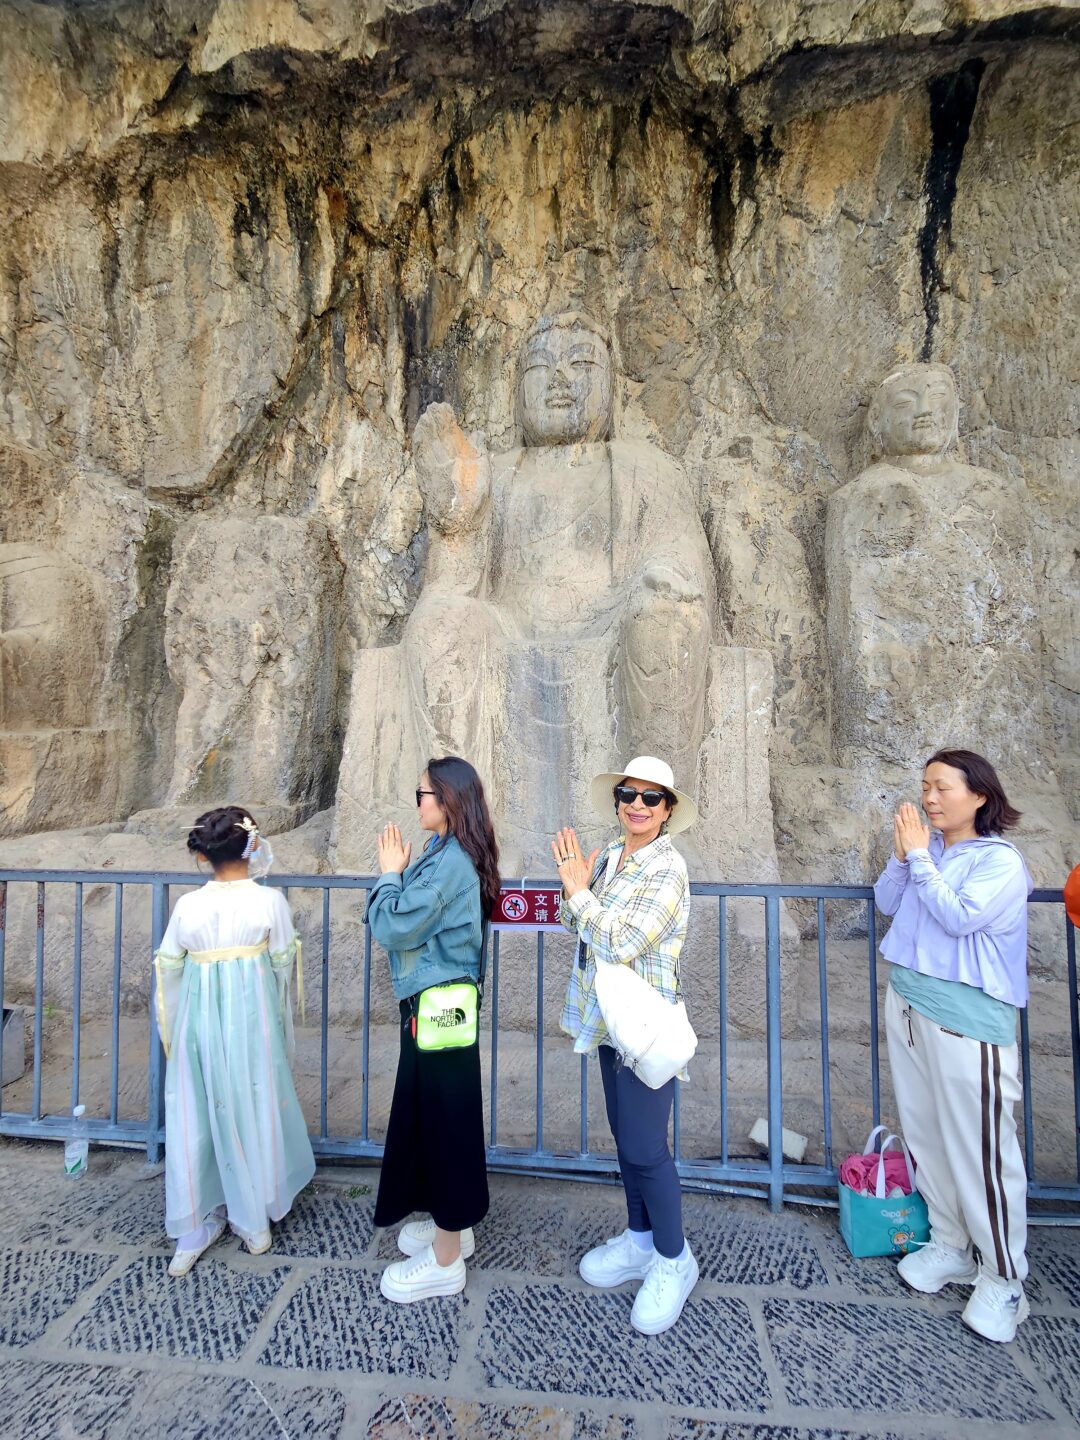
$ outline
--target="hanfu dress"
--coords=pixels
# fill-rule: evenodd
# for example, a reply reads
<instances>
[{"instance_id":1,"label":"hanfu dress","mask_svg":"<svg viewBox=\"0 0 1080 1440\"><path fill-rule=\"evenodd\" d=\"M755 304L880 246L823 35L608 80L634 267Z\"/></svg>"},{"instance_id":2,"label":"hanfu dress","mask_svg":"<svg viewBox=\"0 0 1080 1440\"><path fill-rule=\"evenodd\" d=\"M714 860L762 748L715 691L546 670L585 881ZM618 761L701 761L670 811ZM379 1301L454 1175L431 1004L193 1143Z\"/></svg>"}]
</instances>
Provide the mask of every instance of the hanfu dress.
<instances>
[{"instance_id":1,"label":"hanfu dress","mask_svg":"<svg viewBox=\"0 0 1080 1440\"><path fill-rule=\"evenodd\" d=\"M301 952L287 901L278 890L247 880L212 881L178 899L156 958L158 1024L167 1057L165 1088L166 1138L166 1231L179 1238L198 1228L210 1211L224 1204L232 1229L247 1241L287 1214L296 1196L314 1175L314 1157L290 1070L293 1047L290 979Z\"/></svg>"}]
</instances>

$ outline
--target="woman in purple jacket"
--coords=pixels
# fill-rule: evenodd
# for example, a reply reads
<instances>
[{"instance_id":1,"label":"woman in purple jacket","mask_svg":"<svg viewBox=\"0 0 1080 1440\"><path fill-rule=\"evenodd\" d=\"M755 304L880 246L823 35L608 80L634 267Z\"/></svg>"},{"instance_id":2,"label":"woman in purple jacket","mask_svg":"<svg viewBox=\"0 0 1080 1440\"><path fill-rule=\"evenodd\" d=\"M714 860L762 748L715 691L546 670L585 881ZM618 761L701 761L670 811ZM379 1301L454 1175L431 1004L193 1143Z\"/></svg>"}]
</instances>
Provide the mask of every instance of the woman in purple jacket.
<instances>
[{"instance_id":1,"label":"woman in purple jacket","mask_svg":"<svg viewBox=\"0 0 1080 1440\"><path fill-rule=\"evenodd\" d=\"M1021 1095L1016 1034L1017 1010L1027 1005L1027 898L1033 885L1020 852L1001 835L1019 821L991 764L979 754L959 749L938 751L925 766L921 801L934 835L911 804L903 804L894 819L894 853L874 889L878 908L895 919L880 948L892 965L885 1024L900 1125L918 1166L918 1183L930 1212L931 1241L900 1260L899 1275L913 1289L932 1294L949 1284L975 1285L962 1317L968 1326L991 1341L1010 1342L1029 1309L1022 1283L1026 1275L1026 1176L1013 1111Z\"/></svg>"}]
</instances>

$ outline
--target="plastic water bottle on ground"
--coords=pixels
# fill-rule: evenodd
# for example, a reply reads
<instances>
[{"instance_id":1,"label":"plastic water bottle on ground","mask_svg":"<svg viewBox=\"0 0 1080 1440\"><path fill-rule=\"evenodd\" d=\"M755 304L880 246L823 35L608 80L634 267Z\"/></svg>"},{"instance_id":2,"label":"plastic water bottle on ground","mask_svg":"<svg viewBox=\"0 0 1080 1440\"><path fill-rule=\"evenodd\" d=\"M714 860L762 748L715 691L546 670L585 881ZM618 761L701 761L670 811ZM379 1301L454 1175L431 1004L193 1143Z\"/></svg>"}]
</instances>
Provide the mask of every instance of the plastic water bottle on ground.
<instances>
[{"instance_id":1,"label":"plastic water bottle on ground","mask_svg":"<svg viewBox=\"0 0 1080 1440\"><path fill-rule=\"evenodd\" d=\"M73 1114L76 1126L76 1134L65 1142L64 1151L64 1171L66 1176L74 1178L84 1175L87 1169L89 1144L85 1116L85 1106L80 1104L74 1107Z\"/></svg>"}]
</instances>

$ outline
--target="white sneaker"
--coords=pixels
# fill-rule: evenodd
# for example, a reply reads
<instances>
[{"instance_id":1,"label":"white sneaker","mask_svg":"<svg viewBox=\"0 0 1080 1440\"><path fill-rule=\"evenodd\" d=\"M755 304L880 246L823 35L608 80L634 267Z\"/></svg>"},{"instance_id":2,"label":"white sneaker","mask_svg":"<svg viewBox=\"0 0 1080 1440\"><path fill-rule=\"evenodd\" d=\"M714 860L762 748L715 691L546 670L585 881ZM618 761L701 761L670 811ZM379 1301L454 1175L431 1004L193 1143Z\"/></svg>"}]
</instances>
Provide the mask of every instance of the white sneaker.
<instances>
[{"instance_id":1,"label":"white sneaker","mask_svg":"<svg viewBox=\"0 0 1080 1440\"><path fill-rule=\"evenodd\" d=\"M674 1325L699 1277L699 1266L687 1244L684 1255L677 1259L669 1259L657 1253L634 1302L631 1314L631 1323L635 1329L644 1334L659 1334Z\"/></svg>"},{"instance_id":2,"label":"white sneaker","mask_svg":"<svg viewBox=\"0 0 1080 1440\"><path fill-rule=\"evenodd\" d=\"M584 1255L579 1263L579 1273L585 1282L597 1288L611 1288L629 1280L643 1280L651 1265L656 1252L653 1248L643 1249L633 1241L630 1230L626 1229L620 1236L610 1238Z\"/></svg>"},{"instance_id":3,"label":"white sneaker","mask_svg":"<svg viewBox=\"0 0 1080 1440\"><path fill-rule=\"evenodd\" d=\"M268 1228L243 1241L249 1253L253 1255L260 1255L266 1253L270 1250L272 1242L270 1229Z\"/></svg>"},{"instance_id":4,"label":"white sneaker","mask_svg":"<svg viewBox=\"0 0 1080 1440\"><path fill-rule=\"evenodd\" d=\"M912 1288L926 1294L936 1293L949 1284L974 1285L978 1276L978 1268L969 1250L961 1250L941 1243L932 1238L926 1244L906 1255L899 1262L898 1273L903 1281Z\"/></svg>"},{"instance_id":5,"label":"white sneaker","mask_svg":"<svg viewBox=\"0 0 1080 1440\"><path fill-rule=\"evenodd\" d=\"M1029 1317L1030 1307L1021 1282L1009 1282L981 1268L972 1294L962 1314L962 1320L971 1329L986 1339L1000 1343L1008 1343L1014 1339L1018 1325Z\"/></svg>"},{"instance_id":6,"label":"white sneaker","mask_svg":"<svg viewBox=\"0 0 1080 1440\"><path fill-rule=\"evenodd\" d=\"M398 1232L397 1241L399 1250L407 1256L413 1256L434 1242L436 1226L433 1219L427 1219L409 1222ZM460 1232L461 1256L464 1261L468 1259L475 1253L475 1242L473 1229L467 1228Z\"/></svg>"},{"instance_id":7,"label":"white sneaker","mask_svg":"<svg viewBox=\"0 0 1080 1440\"><path fill-rule=\"evenodd\" d=\"M181 1249L178 1245L168 1267L168 1274L174 1278L179 1278L187 1274L200 1256L218 1240L227 1228L225 1219L212 1216L200 1227L205 1237L199 1244L189 1249Z\"/></svg>"},{"instance_id":8,"label":"white sneaker","mask_svg":"<svg viewBox=\"0 0 1080 1440\"><path fill-rule=\"evenodd\" d=\"M464 1289L466 1282L466 1270L464 1261L460 1256L447 1267L440 1266L436 1261L433 1248L429 1245L412 1258L393 1263L384 1270L379 1284L383 1297L398 1303L409 1303L432 1297L453 1295Z\"/></svg>"}]
</instances>

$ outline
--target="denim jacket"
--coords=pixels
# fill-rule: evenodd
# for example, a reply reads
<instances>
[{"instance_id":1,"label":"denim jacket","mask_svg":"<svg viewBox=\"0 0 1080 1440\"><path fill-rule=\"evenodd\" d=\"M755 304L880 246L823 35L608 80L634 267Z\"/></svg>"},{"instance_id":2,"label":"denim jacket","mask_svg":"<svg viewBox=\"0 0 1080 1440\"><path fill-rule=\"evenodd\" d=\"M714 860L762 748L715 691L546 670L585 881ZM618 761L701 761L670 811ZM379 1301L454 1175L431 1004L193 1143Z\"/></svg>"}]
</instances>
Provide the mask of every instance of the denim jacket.
<instances>
[{"instance_id":1,"label":"denim jacket","mask_svg":"<svg viewBox=\"0 0 1080 1440\"><path fill-rule=\"evenodd\" d=\"M392 988L398 1001L412 997L427 987L462 977L478 979L481 956L482 928L480 885L475 865L454 836L448 835L445 840L433 840L401 875L391 872L381 875L369 897L365 915L374 939L388 951Z\"/></svg>"}]
</instances>

